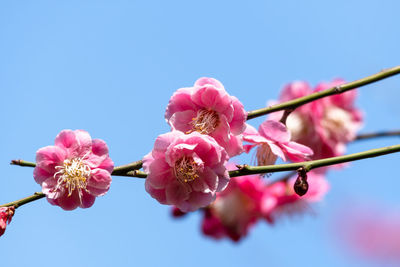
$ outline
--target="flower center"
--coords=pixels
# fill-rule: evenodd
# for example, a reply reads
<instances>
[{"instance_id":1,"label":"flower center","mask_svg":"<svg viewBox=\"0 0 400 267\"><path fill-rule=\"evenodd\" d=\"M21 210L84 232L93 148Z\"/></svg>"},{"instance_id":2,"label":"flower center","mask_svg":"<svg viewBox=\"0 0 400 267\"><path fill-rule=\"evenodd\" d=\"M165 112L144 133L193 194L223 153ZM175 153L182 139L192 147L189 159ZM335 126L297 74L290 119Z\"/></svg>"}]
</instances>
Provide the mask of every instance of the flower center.
<instances>
[{"instance_id":1,"label":"flower center","mask_svg":"<svg viewBox=\"0 0 400 267\"><path fill-rule=\"evenodd\" d=\"M79 194L80 200L82 196L82 190L86 191L87 181L91 174L91 168L83 162L83 158L77 158L69 159L65 159L62 166L55 166L58 171L54 175L55 179L58 174L57 184L55 190L65 187L68 191L68 196L71 196L72 192L77 189Z\"/></svg>"},{"instance_id":2,"label":"flower center","mask_svg":"<svg viewBox=\"0 0 400 267\"><path fill-rule=\"evenodd\" d=\"M309 129L308 125L311 123L307 121L305 117L299 114L299 113L294 112L287 118L286 125L289 130L290 130L292 138L290 138L294 141L297 141L309 135Z\"/></svg>"},{"instance_id":3,"label":"flower center","mask_svg":"<svg viewBox=\"0 0 400 267\"><path fill-rule=\"evenodd\" d=\"M242 231L244 224L246 224L254 214L255 209L255 205L253 201L238 189L233 189L229 194L219 198L211 204L211 208L215 210L217 215L225 226L239 235Z\"/></svg>"},{"instance_id":4,"label":"flower center","mask_svg":"<svg viewBox=\"0 0 400 267\"><path fill-rule=\"evenodd\" d=\"M189 132L191 132L196 131L202 134L209 134L213 132L216 129L220 122L219 117L217 112L212 110L208 110L202 109L204 110L199 110L197 113L197 117L193 118L191 123L192 125L192 131Z\"/></svg>"},{"instance_id":5,"label":"flower center","mask_svg":"<svg viewBox=\"0 0 400 267\"><path fill-rule=\"evenodd\" d=\"M273 165L275 162L277 158L278 157L274 154L273 154L269 144L261 144L263 145L258 146L256 154L257 162L258 165L260 166L269 165Z\"/></svg>"},{"instance_id":6,"label":"flower center","mask_svg":"<svg viewBox=\"0 0 400 267\"><path fill-rule=\"evenodd\" d=\"M321 123L322 125L327 131L328 138L346 142L352 138L352 127L355 125L352 121L351 114L343 109L337 108L330 108L325 111L325 116Z\"/></svg>"},{"instance_id":7,"label":"flower center","mask_svg":"<svg viewBox=\"0 0 400 267\"><path fill-rule=\"evenodd\" d=\"M185 156L175 162L175 167L174 169L175 175L178 181L182 183L186 183L191 182L198 178L199 178L198 171L199 167L197 163L192 159L194 158L187 157Z\"/></svg>"}]
</instances>

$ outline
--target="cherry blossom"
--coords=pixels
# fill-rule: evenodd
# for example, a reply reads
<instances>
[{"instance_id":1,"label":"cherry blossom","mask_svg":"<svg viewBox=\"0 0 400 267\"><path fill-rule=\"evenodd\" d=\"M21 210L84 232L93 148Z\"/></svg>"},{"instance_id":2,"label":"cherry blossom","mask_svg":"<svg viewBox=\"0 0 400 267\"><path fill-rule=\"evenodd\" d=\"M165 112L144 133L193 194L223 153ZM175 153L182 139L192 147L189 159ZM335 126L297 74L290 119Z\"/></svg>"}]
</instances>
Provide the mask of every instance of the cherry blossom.
<instances>
[{"instance_id":1,"label":"cherry blossom","mask_svg":"<svg viewBox=\"0 0 400 267\"><path fill-rule=\"evenodd\" d=\"M187 134L195 132L212 136L221 146L225 148L230 157L240 154L243 150L240 135L245 130L245 123L247 115L240 101L235 97L228 94L225 90L223 85L216 79L203 77L197 80L193 87L178 89L172 96L166 109L165 118L174 130L178 130Z\"/></svg>"},{"instance_id":2,"label":"cherry blossom","mask_svg":"<svg viewBox=\"0 0 400 267\"><path fill-rule=\"evenodd\" d=\"M329 184L325 177L322 173L314 171L307 172L307 181L309 185L309 189L305 195L300 197L294 192L293 187L297 177L297 175L285 181L280 181L266 185L265 190L267 191L263 200L263 210L265 218L271 223L275 221L277 217L284 215L289 215L294 213L298 214L303 212L309 208L310 204L321 201L328 191L329 189Z\"/></svg>"},{"instance_id":3,"label":"cherry blossom","mask_svg":"<svg viewBox=\"0 0 400 267\"><path fill-rule=\"evenodd\" d=\"M91 139L90 135L86 131L80 130L63 130L57 135L54 146L47 146L38 150L36 154L36 167L34 170L34 177L36 182L42 186L42 192L47 195L47 200L53 205L59 206L65 210L72 210L78 207L85 208L91 207L94 203L96 197L104 195L109 189L111 182L111 175L114 165L108 154L108 148L105 142L99 139Z\"/></svg>"},{"instance_id":4,"label":"cherry blossom","mask_svg":"<svg viewBox=\"0 0 400 267\"><path fill-rule=\"evenodd\" d=\"M202 229L203 233L216 239L227 237L234 241L239 241L242 237L246 236L249 230L262 216L262 208L264 193L265 193L263 180L261 179L259 175L251 175L232 178L229 184L225 190L217 194L216 200L204 210L204 216L202 224Z\"/></svg>"},{"instance_id":5,"label":"cherry blossom","mask_svg":"<svg viewBox=\"0 0 400 267\"><path fill-rule=\"evenodd\" d=\"M160 135L155 142L154 149L143 158L143 168L148 174L145 184L145 188L148 193L162 204L174 205L184 212L193 211L199 208L204 207L211 203L216 198L216 193L224 189L228 183L230 177L225 166L228 156L224 148L219 145L212 137L195 132L189 134L185 134L179 131L173 131L168 133Z\"/></svg>"},{"instance_id":6,"label":"cherry blossom","mask_svg":"<svg viewBox=\"0 0 400 267\"><path fill-rule=\"evenodd\" d=\"M8 225L11 221L15 211L15 209L12 205L11 207L0 207L0 235L1 237L4 233L6 229L7 223Z\"/></svg>"},{"instance_id":7,"label":"cherry blossom","mask_svg":"<svg viewBox=\"0 0 400 267\"><path fill-rule=\"evenodd\" d=\"M278 156L285 161L288 159L295 162L303 161L312 155L313 151L309 148L305 146L289 140L291 140L291 135L285 126L285 125L279 122L271 120L267 120L261 124L258 131L255 128L248 124L244 133L243 134L243 140L252 143L251 145L245 145L244 147L247 153L252 148L257 146L257 151L256 156L258 165L270 165L274 164Z\"/></svg>"},{"instance_id":8,"label":"cherry blossom","mask_svg":"<svg viewBox=\"0 0 400 267\"><path fill-rule=\"evenodd\" d=\"M356 90L352 90L347 92L323 98L304 105L294 110L288 117L286 121L286 125L292 134L292 140L307 146L311 148L314 152L312 159L316 159L332 157L341 155L345 152L346 144L354 139L356 133L362 125L362 112L353 105L358 94ZM313 90L308 83L300 81L293 82L284 87L280 97L279 102L283 102L307 95L340 85L345 81L341 79L336 79L331 82L324 82L317 85ZM279 120L282 115L282 111L270 115L269 119Z\"/></svg>"}]
</instances>

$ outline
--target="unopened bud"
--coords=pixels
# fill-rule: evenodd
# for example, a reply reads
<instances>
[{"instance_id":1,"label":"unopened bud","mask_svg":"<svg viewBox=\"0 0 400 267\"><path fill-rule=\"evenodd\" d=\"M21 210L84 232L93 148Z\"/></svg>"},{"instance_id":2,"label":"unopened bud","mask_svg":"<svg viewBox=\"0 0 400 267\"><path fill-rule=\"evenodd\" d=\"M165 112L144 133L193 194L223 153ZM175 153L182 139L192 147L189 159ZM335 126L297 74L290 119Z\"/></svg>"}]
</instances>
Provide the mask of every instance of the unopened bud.
<instances>
[{"instance_id":1,"label":"unopened bud","mask_svg":"<svg viewBox=\"0 0 400 267\"><path fill-rule=\"evenodd\" d=\"M298 172L298 176L295 182L294 186L294 190L297 195L302 196L306 194L308 190L309 186L307 180L307 173L305 169L304 168L300 168L296 171Z\"/></svg>"},{"instance_id":2,"label":"unopened bud","mask_svg":"<svg viewBox=\"0 0 400 267\"><path fill-rule=\"evenodd\" d=\"M294 191L295 191L297 195L302 196L306 194L308 190L309 186L307 180L305 180L301 177L299 175L296 180L294 186Z\"/></svg>"}]
</instances>

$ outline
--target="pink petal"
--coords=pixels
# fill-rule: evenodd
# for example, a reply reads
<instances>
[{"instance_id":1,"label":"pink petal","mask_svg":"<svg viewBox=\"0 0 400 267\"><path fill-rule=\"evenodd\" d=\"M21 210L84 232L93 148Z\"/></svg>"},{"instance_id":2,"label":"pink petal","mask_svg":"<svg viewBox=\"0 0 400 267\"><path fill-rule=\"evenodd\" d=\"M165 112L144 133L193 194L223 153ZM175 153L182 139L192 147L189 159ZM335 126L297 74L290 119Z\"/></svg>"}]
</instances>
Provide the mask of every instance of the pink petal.
<instances>
[{"instance_id":1,"label":"pink petal","mask_svg":"<svg viewBox=\"0 0 400 267\"><path fill-rule=\"evenodd\" d=\"M246 124L246 127L244 132L243 133L243 140L251 143L260 144L268 142L268 139L267 139L258 132L254 127L249 124Z\"/></svg>"},{"instance_id":2,"label":"pink petal","mask_svg":"<svg viewBox=\"0 0 400 267\"><path fill-rule=\"evenodd\" d=\"M102 162L101 163L101 164L96 167L102 169L103 169L107 171L111 174L114 168L114 162L110 159L112 158L108 157Z\"/></svg>"},{"instance_id":3,"label":"pink petal","mask_svg":"<svg viewBox=\"0 0 400 267\"><path fill-rule=\"evenodd\" d=\"M110 173L108 171L101 169L93 169L90 177L88 180L87 189L90 193L91 194L95 196L101 196L105 194L109 189L112 181Z\"/></svg>"},{"instance_id":4,"label":"pink petal","mask_svg":"<svg viewBox=\"0 0 400 267\"><path fill-rule=\"evenodd\" d=\"M279 122L271 120L266 120L260 125L259 129L259 133L266 138L277 142L284 143L289 142L291 137L290 133L287 129L285 125Z\"/></svg>"},{"instance_id":5,"label":"pink petal","mask_svg":"<svg viewBox=\"0 0 400 267\"><path fill-rule=\"evenodd\" d=\"M63 162L66 158L66 152L64 149L57 146L47 146L40 149L36 152L36 160L37 166L43 169L49 173L53 175L56 171L55 167L58 166L63 165Z\"/></svg>"},{"instance_id":6,"label":"pink petal","mask_svg":"<svg viewBox=\"0 0 400 267\"><path fill-rule=\"evenodd\" d=\"M178 112L174 113L171 117L168 122L171 126L173 129L181 131L185 133L191 131L193 127L193 125L191 124L193 120L191 119L196 118L197 114L195 111L191 110L185 110L187 111Z\"/></svg>"},{"instance_id":7,"label":"pink petal","mask_svg":"<svg viewBox=\"0 0 400 267\"><path fill-rule=\"evenodd\" d=\"M64 194L64 195L55 199L54 198L52 202L49 203L53 204L54 203L62 208L62 209L67 210L73 210L77 208L80 204L80 201L78 193L75 189L74 191L69 197L68 194Z\"/></svg>"},{"instance_id":8,"label":"pink petal","mask_svg":"<svg viewBox=\"0 0 400 267\"><path fill-rule=\"evenodd\" d=\"M312 91L311 87L307 82L301 81L295 81L285 86L282 91L280 97L281 102L285 102L290 100L308 95L312 93Z\"/></svg>"},{"instance_id":9,"label":"pink petal","mask_svg":"<svg viewBox=\"0 0 400 267\"><path fill-rule=\"evenodd\" d=\"M230 128L231 132L235 135L238 135L242 133L246 129L246 125L247 113L244 108L242 103L235 97L231 96L232 103L234 110L233 118L230 122Z\"/></svg>"},{"instance_id":10,"label":"pink petal","mask_svg":"<svg viewBox=\"0 0 400 267\"><path fill-rule=\"evenodd\" d=\"M165 154L167 150L168 147L179 137L185 135L181 132L177 131L173 131L165 134L159 135L156 140L154 146L152 153L153 158L165 158Z\"/></svg>"},{"instance_id":11,"label":"pink petal","mask_svg":"<svg viewBox=\"0 0 400 267\"><path fill-rule=\"evenodd\" d=\"M181 88L176 91L171 98L167 107L165 115L166 121L168 122L174 113L179 112L188 111L186 110L191 110L193 111L198 109L198 108L191 100L191 95L194 89L192 88Z\"/></svg>"},{"instance_id":12,"label":"pink petal","mask_svg":"<svg viewBox=\"0 0 400 267\"><path fill-rule=\"evenodd\" d=\"M54 175L54 173L50 173L43 169L39 167L35 167L33 174L34 178L37 183L41 185L43 181L44 181L49 178L52 178Z\"/></svg>"},{"instance_id":13,"label":"pink petal","mask_svg":"<svg viewBox=\"0 0 400 267\"><path fill-rule=\"evenodd\" d=\"M150 183L147 182L147 178L145 184L145 190L154 198L162 204L170 204L167 202L166 193L165 189L156 189L152 187Z\"/></svg>"},{"instance_id":14,"label":"pink petal","mask_svg":"<svg viewBox=\"0 0 400 267\"><path fill-rule=\"evenodd\" d=\"M152 156L152 152L149 152L148 154L144 156L142 160L143 164L143 169L145 172L149 172L149 168L151 163L154 161L154 157Z\"/></svg>"},{"instance_id":15,"label":"pink petal","mask_svg":"<svg viewBox=\"0 0 400 267\"><path fill-rule=\"evenodd\" d=\"M231 157L239 155L244 152L244 150L242 140L242 136L238 136L230 135L230 139L226 147L226 152L228 153L229 157Z\"/></svg>"},{"instance_id":16,"label":"pink petal","mask_svg":"<svg viewBox=\"0 0 400 267\"><path fill-rule=\"evenodd\" d=\"M175 177L173 173L172 168L168 165L164 159L155 159L149 166L148 170L147 170L149 174L146 180L146 183L148 183L155 189L161 189L165 188L170 181Z\"/></svg>"},{"instance_id":17,"label":"pink petal","mask_svg":"<svg viewBox=\"0 0 400 267\"><path fill-rule=\"evenodd\" d=\"M211 192L215 192L217 189L217 188L219 185L219 179L217 175L211 168L207 167L205 167L201 175L200 179L204 181L206 183L207 187ZM223 185L219 186L222 187L221 188L225 186ZM200 192L205 192L204 190ZM199 191L201 190L197 190L195 191ZM220 189L219 191L221 191Z\"/></svg>"},{"instance_id":18,"label":"pink petal","mask_svg":"<svg viewBox=\"0 0 400 267\"><path fill-rule=\"evenodd\" d=\"M67 129L69 130L63 130L56 136L55 143L56 146L63 148L68 151L69 150L72 148L72 149L76 149L77 145L76 139L74 131Z\"/></svg>"},{"instance_id":19,"label":"pink petal","mask_svg":"<svg viewBox=\"0 0 400 267\"><path fill-rule=\"evenodd\" d=\"M272 153L276 155L282 159L282 160L286 161L286 157L281 147L273 143L268 143L269 147L270 146Z\"/></svg>"},{"instance_id":20,"label":"pink petal","mask_svg":"<svg viewBox=\"0 0 400 267\"><path fill-rule=\"evenodd\" d=\"M223 89L224 87L221 82L213 78L204 77L200 77L195 83L195 86L201 87L207 85L212 85L216 87L216 88L220 88Z\"/></svg>"},{"instance_id":21,"label":"pink petal","mask_svg":"<svg viewBox=\"0 0 400 267\"><path fill-rule=\"evenodd\" d=\"M92 153L100 157L104 156L108 156L109 150L107 145L106 142L100 139L93 139L92 142Z\"/></svg>"},{"instance_id":22,"label":"pink petal","mask_svg":"<svg viewBox=\"0 0 400 267\"><path fill-rule=\"evenodd\" d=\"M173 203L177 205L179 208L179 204L185 201L189 198L190 194L190 190L188 186L185 186L177 181L173 181L167 185L166 190L166 198L168 203Z\"/></svg>"},{"instance_id":23,"label":"pink petal","mask_svg":"<svg viewBox=\"0 0 400 267\"><path fill-rule=\"evenodd\" d=\"M83 194L82 197L81 202L79 202L79 207L84 208L89 208L94 204L96 197L84 191L81 193Z\"/></svg>"},{"instance_id":24,"label":"pink petal","mask_svg":"<svg viewBox=\"0 0 400 267\"><path fill-rule=\"evenodd\" d=\"M57 136L55 140L55 145L59 147L64 148L68 153L68 157L82 157L90 151L92 142L90 135L86 131L80 130L74 130L76 131L68 130L62 130Z\"/></svg>"},{"instance_id":25,"label":"pink petal","mask_svg":"<svg viewBox=\"0 0 400 267\"><path fill-rule=\"evenodd\" d=\"M86 155L87 153L91 152L92 145L92 141L91 137L88 132L87 132L83 130L75 130L74 132L78 146L77 155L78 157L82 157Z\"/></svg>"},{"instance_id":26,"label":"pink petal","mask_svg":"<svg viewBox=\"0 0 400 267\"><path fill-rule=\"evenodd\" d=\"M201 207L204 207L208 205L215 200L216 195L213 193L192 192L188 201L188 202L190 205L186 211L194 211Z\"/></svg>"}]
</instances>

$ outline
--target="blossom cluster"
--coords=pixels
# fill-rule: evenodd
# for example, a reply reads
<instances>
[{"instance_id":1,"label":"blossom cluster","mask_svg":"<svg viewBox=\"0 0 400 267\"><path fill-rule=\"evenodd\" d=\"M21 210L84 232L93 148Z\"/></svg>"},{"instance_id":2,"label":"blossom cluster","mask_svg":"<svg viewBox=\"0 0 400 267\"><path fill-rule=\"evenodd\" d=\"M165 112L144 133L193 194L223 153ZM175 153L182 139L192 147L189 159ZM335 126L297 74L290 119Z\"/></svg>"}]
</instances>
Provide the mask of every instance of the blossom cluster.
<instances>
[{"instance_id":1,"label":"blossom cluster","mask_svg":"<svg viewBox=\"0 0 400 267\"><path fill-rule=\"evenodd\" d=\"M340 155L344 152L346 143L353 139L362 122L361 112L354 107L355 91L325 98L300 107L290 114L288 118L282 119L282 113L278 112L272 115L259 126L258 130L246 122L247 114L241 102L235 97L228 94L221 82L215 79L203 77L197 80L193 86L179 89L172 96L165 111L165 118L172 131L158 136L151 152L143 158L143 168L147 175L145 190L160 203L174 206L174 216L182 216L189 212L202 209L204 216L202 227L204 233L215 238L228 237L235 241L240 240L258 220L263 220L272 224L283 214L303 211L311 202L320 201L328 190L329 186L325 178L326 169L318 172L312 171L302 178L309 184L308 193L302 197L295 193L294 186L298 178L294 177L272 181L261 175L255 175L230 178L229 171L237 168L227 161L243 152L250 153L254 147L257 165L273 165L279 157L283 161L297 162ZM103 140L93 138L84 130L63 130L56 136L54 145L41 148L36 152L36 165L33 175L36 182L42 186L42 190L50 204L59 206L65 210L72 210L78 207L87 208L94 204L96 197L104 195L109 190L114 164L109 155L108 147ZM286 101L341 84L342 80L335 80L331 83L320 83L313 91L306 82L294 82L284 87L279 102ZM0 236L14 214L14 207L0 208Z\"/></svg>"},{"instance_id":2,"label":"blossom cluster","mask_svg":"<svg viewBox=\"0 0 400 267\"><path fill-rule=\"evenodd\" d=\"M363 118L361 111L355 107L354 103L357 96L357 90L352 90L347 92L323 98L301 106L292 112L286 121L286 125L292 134L292 140L310 147L314 153L311 159L318 159L338 156L345 153L346 144L354 139L357 132L361 127ZM344 83L345 81L341 79L336 79L330 82L323 82L318 84L314 89L305 81L297 81L287 84L282 91L278 102L283 102L291 100L334 87ZM282 111L270 114L270 119L279 120L282 115Z\"/></svg>"},{"instance_id":3,"label":"blossom cluster","mask_svg":"<svg viewBox=\"0 0 400 267\"><path fill-rule=\"evenodd\" d=\"M243 145L243 151L248 153L254 148L256 149L255 156L258 165L274 165L278 157L284 161L300 162L306 160L337 156L343 154L345 145L354 138L356 131L360 128L362 119L361 112L354 107L355 91L341 95L329 97L301 107L290 114L286 125L280 121L283 112L273 114L259 126L258 130L249 124L245 124L245 129L237 138ZM216 192L216 200L202 209L203 215L202 230L204 234L217 239L227 237L234 241L239 241L260 220L272 224L283 215L303 212L310 208L311 203L321 201L330 187L325 177L327 169L307 172L308 193L302 197L295 193L294 186L297 176L290 177L282 180L272 181L261 175L254 175L232 178L224 190ZM295 82L284 87L280 101L286 101L312 93L305 82ZM174 204L173 215L179 217L185 215L188 210L170 201L168 204ZM335 80L330 83L321 83L316 87L315 92L335 86L343 81ZM170 107L175 105L176 94L175 92L167 109L167 122L173 116L171 110L178 110ZM226 164L227 168L231 170L235 169L234 164ZM187 120L182 124L188 127L192 124ZM179 128L189 134L192 130L185 128ZM203 134L209 134L209 131L199 132ZM216 114L212 109L208 109L211 113ZM193 116L192 121L197 121ZM232 157L232 152L227 154Z\"/></svg>"}]
</instances>

